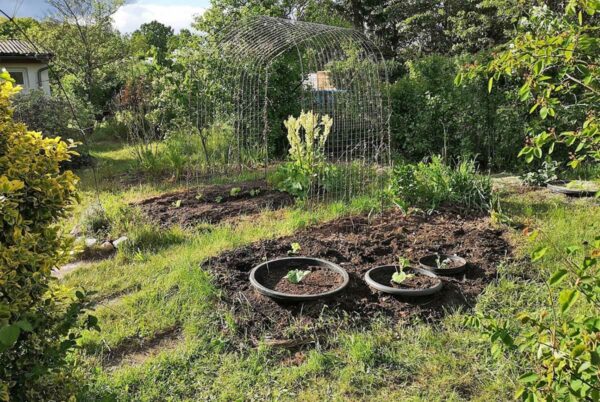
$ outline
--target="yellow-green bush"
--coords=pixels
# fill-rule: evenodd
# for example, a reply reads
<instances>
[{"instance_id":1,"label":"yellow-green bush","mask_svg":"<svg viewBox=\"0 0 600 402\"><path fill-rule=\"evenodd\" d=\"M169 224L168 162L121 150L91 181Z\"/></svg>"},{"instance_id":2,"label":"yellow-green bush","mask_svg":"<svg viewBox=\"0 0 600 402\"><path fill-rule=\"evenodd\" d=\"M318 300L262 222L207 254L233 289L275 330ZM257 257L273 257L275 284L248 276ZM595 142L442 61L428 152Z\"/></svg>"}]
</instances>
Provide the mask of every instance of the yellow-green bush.
<instances>
[{"instance_id":1,"label":"yellow-green bush","mask_svg":"<svg viewBox=\"0 0 600 402\"><path fill-rule=\"evenodd\" d=\"M72 143L67 143L58 138L45 138L39 133L27 130L26 125L13 121L10 98L19 89L14 87L6 71L0 72L0 400L43 400L52 398L60 401L69 389L65 384L68 375L60 369L64 362L66 352L75 346L77 335L74 327L82 310L84 295L79 291L76 296L51 283L51 269L64 261L68 254L69 242L63 235L58 223L67 213L77 198L76 189L77 177L70 171L61 172L59 165L75 154ZM88 318L88 325L95 326L95 318Z\"/></svg>"}]
</instances>

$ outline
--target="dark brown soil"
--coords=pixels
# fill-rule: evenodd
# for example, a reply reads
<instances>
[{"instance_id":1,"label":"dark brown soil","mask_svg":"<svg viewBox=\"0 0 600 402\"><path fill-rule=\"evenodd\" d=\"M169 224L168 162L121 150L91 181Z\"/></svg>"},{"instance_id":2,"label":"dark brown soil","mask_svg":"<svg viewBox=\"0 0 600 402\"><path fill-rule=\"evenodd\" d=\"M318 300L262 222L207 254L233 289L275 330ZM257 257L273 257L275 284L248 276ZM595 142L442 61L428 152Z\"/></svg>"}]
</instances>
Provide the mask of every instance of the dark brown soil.
<instances>
[{"instance_id":1,"label":"dark brown soil","mask_svg":"<svg viewBox=\"0 0 600 402\"><path fill-rule=\"evenodd\" d=\"M327 268L316 267L299 267L299 269L312 271L298 283L291 283L286 276L290 269L294 269L294 267L289 268L272 270L267 274L263 275L263 278L258 278L261 284L268 288L284 293L297 295L308 294L317 294L327 292L336 288L342 283L342 279L340 275Z\"/></svg>"},{"instance_id":2,"label":"dark brown soil","mask_svg":"<svg viewBox=\"0 0 600 402\"><path fill-rule=\"evenodd\" d=\"M425 289L430 288L438 284L440 280L426 276L417 274L412 277L406 279L400 284L396 284L395 282L391 282L393 287L401 288L420 289Z\"/></svg>"},{"instance_id":3,"label":"dark brown soil","mask_svg":"<svg viewBox=\"0 0 600 402\"><path fill-rule=\"evenodd\" d=\"M433 287L438 284L441 280L439 279L411 272L409 270L405 271L407 274L412 275L399 284L392 281L392 277L393 271L386 272L382 270L371 273L371 278L377 282L381 283L383 285L396 288L409 289L425 289Z\"/></svg>"},{"instance_id":4,"label":"dark brown soil","mask_svg":"<svg viewBox=\"0 0 600 402\"><path fill-rule=\"evenodd\" d=\"M267 209L278 209L293 203L293 199L289 194L270 189L269 190L265 181L254 181L227 185L216 185L206 186L179 192L169 193L147 199L136 203L149 218L158 223L164 228L176 224L186 227L190 227L200 223L207 223L212 224L244 215L256 214ZM232 193L232 189L239 189L239 191Z\"/></svg>"},{"instance_id":5,"label":"dark brown soil","mask_svg":"<svg viewBox=\"0 0 600 402\"><path fill-rule=\"evenodd\" d=\"M203 266L214 273L217 283L224 291L225 299L234 313L240 330L247 336L258 340L265 335L277 338L302 336L299 332L312 327L323 327L324 317L335 316L351 317L352 321L368 322L377 315L384 315L397 320L411 316L417 316L427 320L436 320L452 309L472 306L476 298L495 277L497 265L510 254L509 245L504 239L502 231L492 227L487 217L464 217L449 212L424 216L419 215L403 216L400 212L391 211L370 220L365 216L348 217L303 230L292 236L259 242L224 253L208 261ZM301 244L301 255L325 259L338 264L349 272L350 286L327 300L320 300L302 303L283 303L259 294L249 284L249 272L255 266L266 260L286 256L292 242ZM367 270L376 266L396 264L400 255L406 257L415 263L420 257L437 252L441 254L457 254L466 258L469 263L464 273L454 277L442 278L444 288L437 294L424 298L405 300L372 291L365 283L363 277Z\"/></svg>"}]
</instances>

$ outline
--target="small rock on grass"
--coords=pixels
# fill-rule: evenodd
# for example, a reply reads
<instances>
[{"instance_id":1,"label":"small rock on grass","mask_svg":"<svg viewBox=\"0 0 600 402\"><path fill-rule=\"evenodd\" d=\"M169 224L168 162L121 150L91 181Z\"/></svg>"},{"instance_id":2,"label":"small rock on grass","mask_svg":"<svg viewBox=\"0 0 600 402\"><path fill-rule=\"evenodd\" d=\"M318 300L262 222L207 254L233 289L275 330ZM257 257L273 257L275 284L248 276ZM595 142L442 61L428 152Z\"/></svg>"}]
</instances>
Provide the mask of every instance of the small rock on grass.
<instances>
[{"instance_id":1,"label":"small rock on grass","mask_svg":"<svg viewBox=\"0 0 600 402\"><path fill-rule=\"evenodd\" d=\"M129 239L125 236L122 236L112 242L112 245L116 248L120 247L118 246Z\"/></svg>"},{"instance_id":2,"label":"small rock on grass","mask_svg":"<svg viewBox=\"0 0 600 402\"><path fill-rule=\"evenodd\" d=\"M93 247L98 241L97 239L93 238L86 238L85 241L85 246L89 248Z\"/></svg>"},{"instance_id":3,"label":"small rock on grass","mask_svg":"<svg viewBox=\"0 0 600 402\"><path fill-rule=\"evenodd\" d=\"M102 251L109 252L114 250L115 248L113 244L109 241L104 241L106 242L102 243L100 247L99 247Z\"/></svg>"}]
</instances>

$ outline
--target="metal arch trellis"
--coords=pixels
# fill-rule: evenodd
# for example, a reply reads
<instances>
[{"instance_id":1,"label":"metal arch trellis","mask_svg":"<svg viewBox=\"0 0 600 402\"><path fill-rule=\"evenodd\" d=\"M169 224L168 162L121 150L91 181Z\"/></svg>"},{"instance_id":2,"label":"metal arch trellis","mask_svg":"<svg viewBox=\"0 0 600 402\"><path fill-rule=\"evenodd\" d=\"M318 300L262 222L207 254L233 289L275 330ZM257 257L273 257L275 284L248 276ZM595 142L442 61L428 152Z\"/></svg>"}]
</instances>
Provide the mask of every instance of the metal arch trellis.
<instances>
[{"instance_id":1,"label":"metal arch trellis","mask_svg":"<svg viewBox=\"0 0 600 402\"><path fill-rule=\"evenodd\" d=\"M203 96L205 104L201 105L204 126L208 127L218 121L229 121L233 130L232 163L241 168L259 161L264 164L266 173L274 152L269 146L270 131L283 130L282 119L275 120L269 115L276 109L282 107L281 103L289 103L290 114L298 115L302 110L331 116L334 122L325 150L327 159L335 168L335 177L319 175L311 186L310 199L314 201L348 198L377 189L382 168L390 165L390 107L384 86L387 79L387 73L381 52L369 39L357 30L265 16L255 16L238 21L216 39L220 65L218 77L208 77L201 90L211 90L213 96ZM275 77L287 84L285 98L273 92L279 87L273 84ZM288 77L278 71L282 58L291 72Z\"/></svg>"}]
</instances>

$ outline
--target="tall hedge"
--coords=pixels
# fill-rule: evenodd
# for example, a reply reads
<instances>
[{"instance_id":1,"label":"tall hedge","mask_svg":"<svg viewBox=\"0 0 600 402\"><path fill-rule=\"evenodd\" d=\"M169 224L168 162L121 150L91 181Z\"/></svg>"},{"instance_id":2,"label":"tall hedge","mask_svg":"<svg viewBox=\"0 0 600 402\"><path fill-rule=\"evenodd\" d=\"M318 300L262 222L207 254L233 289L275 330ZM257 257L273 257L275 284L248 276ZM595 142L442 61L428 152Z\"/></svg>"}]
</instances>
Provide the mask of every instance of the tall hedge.
<instances>
[{"instance_id":1,"label":"tall hedge","mask_svg":"<svg viewBox=\"0 0 600 402\"><path fill-rule=\"evenodd\" d=\"M487 81L481 79L455 85L454 81L461 65L476 62L471 56L453 57L435 55L412 61L407 63L407 74L390 86L392 109L391 125L394 151L409 160L418 160L433 154L447 155L449 159L468 158L476 158L482 168L514 171L522 161L517 158L518 150L523 146L527 132L527 114L522 109L513 93L517 84L506 82L504 90L488 94Z\"/></svg>"},{"instance_id":2,"label":"tall hedge","mask_svg":"<svg viewBox=\"0 0 600 402\"><path fill-rule=\"evenodd\" d=\"M70 244L58 224L67 214L77 199L76 187L77 177L70 171L61 171L59 165L74 155L73 145L58 138L47 138L36 132L28 131L26 126L13 120L11 106L11 96L18 92L6 71L0 72L0 400L63 400L69 393L68 374L63 368L67 351L74 347L77 336L76 324L82 309L83 294L79 291L76 296L52 282L51 269L66 260ZM88 324L96 325L92 317Z\"/></svg>"}]
</instances>

